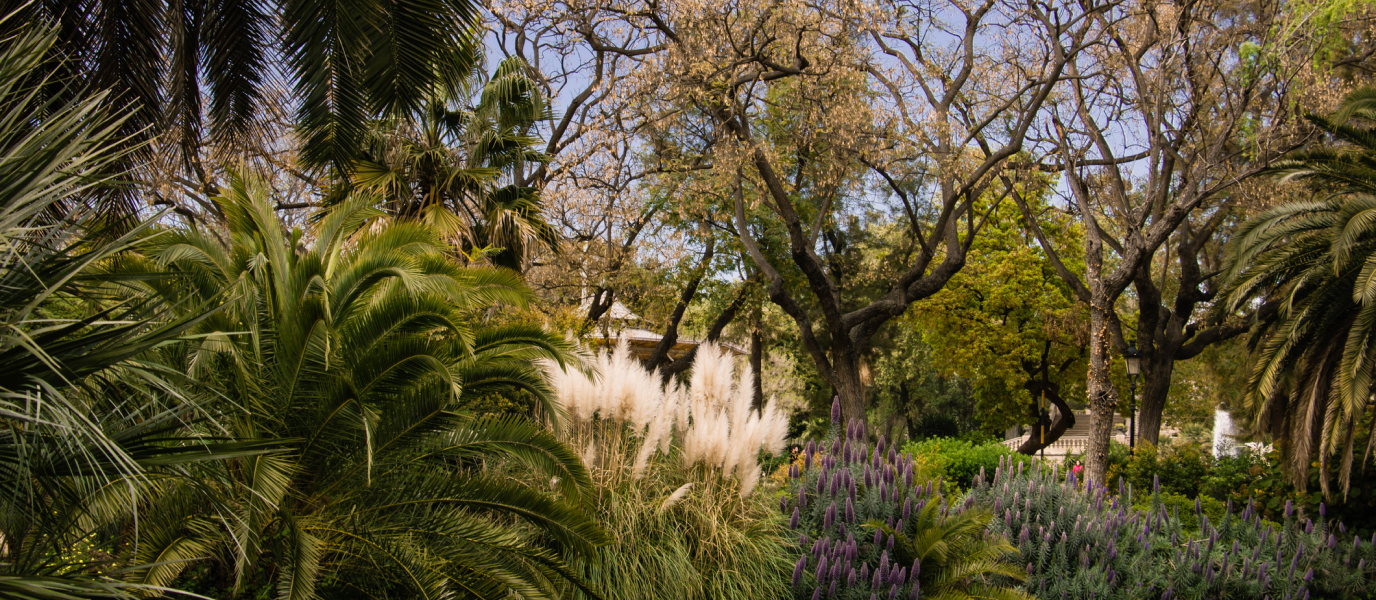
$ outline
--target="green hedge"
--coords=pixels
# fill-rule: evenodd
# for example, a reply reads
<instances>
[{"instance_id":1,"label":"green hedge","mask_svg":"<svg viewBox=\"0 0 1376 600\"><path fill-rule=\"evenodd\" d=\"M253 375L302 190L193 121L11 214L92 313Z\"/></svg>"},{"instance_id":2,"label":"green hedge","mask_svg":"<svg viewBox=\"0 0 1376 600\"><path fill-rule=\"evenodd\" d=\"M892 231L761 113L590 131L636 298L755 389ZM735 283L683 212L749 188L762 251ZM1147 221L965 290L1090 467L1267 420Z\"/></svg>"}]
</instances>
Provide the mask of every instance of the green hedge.
<instances>
[{"instance_id":1,"label":"green hedge","mask_svg":"<svg viewBox=\"0 0 1376 600\"><path fill-rule=\"evenodd\" d=\"M932 438L908 443L903 450L914 455L917 471L925 477L933 478L939 476L962 490L967 489L983 467L987 473L992 473L1002 458L1015 462L1031 463L1032 457L1020 454L997 442L976 443L968 440L951 438Z\"/></svg>"}]
</instances>

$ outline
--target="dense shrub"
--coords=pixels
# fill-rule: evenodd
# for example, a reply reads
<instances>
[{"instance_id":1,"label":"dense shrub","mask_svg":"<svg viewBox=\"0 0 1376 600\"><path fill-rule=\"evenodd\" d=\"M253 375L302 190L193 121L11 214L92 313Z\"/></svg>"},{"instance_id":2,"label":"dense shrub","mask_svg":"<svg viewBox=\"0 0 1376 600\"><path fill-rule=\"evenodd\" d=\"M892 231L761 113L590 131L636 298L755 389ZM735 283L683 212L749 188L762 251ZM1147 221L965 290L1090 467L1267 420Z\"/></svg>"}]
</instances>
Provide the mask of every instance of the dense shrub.
<instances>
[{"instance_id":1,"label":"dense shrub","mask_svg":"<svg viewBox=\"0 0 1376 600\"><path fill-rule=\"evenodd\" d=\"M1273 521L1282 521L1285 504L1291 501L1301 518L1318 518L1318 506L1325 503L1327 518L1341 520L1356 532L1370 533L1376 529L1376 477L1361 467L1354 468L1352 483L1348 494L1324 498L1320 488L1320 465L1315 461L1310 467L1308 484L1305 489L1298 489L1283 477L1280 452L1244 447L1234 456L1213 456L1207 443L1176 442L1159 446L1140 445L1133 451L1123 444L1114 443L1110 445L1107 487L1112 490L1121 482L1136 489L1146 489L1158 482L1162 492L1220 505L1231 500L1236 506L1252 500L1259 515ZM1066 467L1081 462L1081 455L1072 455L1065 458Z\"/></svg>"},{"instance_id":2,"label":"dense shrub","mask_svg":"<svg viewBox=\"0 0 1376 600\"><path fill-rule=\"evenodd\" d=\"M1031 462L1032 457L1019 454L998 442L979 442L963 439L936 438L907 443L902 450L913 456L918 474L931 478L941 478L962 490L967 489L982 469L990 472L999 465L1000 461Z\"/></svg>"},{"instance_id":3,"label":"dense shrub","mask_svg":"<svg viewBox=\"0 0 1376 600\"><path fill-rule=\"evenodd\" d=\"M992 534L1015 536L1028 573L1025 590L1047 600L1070 598L1126 599L1167 598L1370 598L1376 573L1376 538L1366 540L1349 534L1341 524L1331 531L1324 523L1300 519L1293 509L1285 509L1285 521L1280 527L1263 521L1252 503L1238 511L1226 506L1222 518L1211 518L1199 502L1186 511L1168 509L1160 492L1151 494L1147 510L1132 509L1132 491L1124 483L1117 497L1109 494L1107 487L1095 486L1086 491L1073 474L1062 481L1055 469L1017 467L997 469L989 479L978 479L967 500L992 509L998 515L989 527Z\"/></svg>"},{"instance_id":4,"label":"dense shrub","mask_svg":"<svg viewBox=\"0 0 1376 600\"><path fill-rule=\"evenodd\" d=\"M875 595L886 598L953 597L1018 597L1011 587L1025 576L1016 562L1016 551L1004 537L986 534L992 512L951 499L942 492L942 482L916 480L913 460L885 443L882 435L871 450L862 423L839 427L839 405L834 408L834 431L844 432L821 443L809 442L802 454L802 463L789 466L787 494L779 497L779 507L789 518L799 553L793 575L794 598L803 599L831 598L869 600Z\"/></svg>"}]
</instances>

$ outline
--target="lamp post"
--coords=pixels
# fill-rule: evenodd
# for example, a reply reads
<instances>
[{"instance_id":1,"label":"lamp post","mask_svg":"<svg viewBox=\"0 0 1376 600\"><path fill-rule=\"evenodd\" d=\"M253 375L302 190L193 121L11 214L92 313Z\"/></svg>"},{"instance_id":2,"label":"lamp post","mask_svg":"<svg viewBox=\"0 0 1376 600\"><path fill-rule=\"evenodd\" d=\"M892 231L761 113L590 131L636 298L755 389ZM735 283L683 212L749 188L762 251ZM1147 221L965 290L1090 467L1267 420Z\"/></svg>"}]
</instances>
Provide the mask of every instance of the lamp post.
<instances>
[{"instance_id":1,"label":"lamp post","mask_svg":"<svg viewBox=\"0 0 1376 600\"><path fill-rule=\"evenodd\" d=\"M1135 339L1130 341L1129 347L1123 353L1126 365L1126 370L1129 378L1130 392L1129 421L1129 432L1130 448L1135 448L1135 390L1137 378L1140 374L1140 354L1135 345Z\"/></svg>"}]
</instances>

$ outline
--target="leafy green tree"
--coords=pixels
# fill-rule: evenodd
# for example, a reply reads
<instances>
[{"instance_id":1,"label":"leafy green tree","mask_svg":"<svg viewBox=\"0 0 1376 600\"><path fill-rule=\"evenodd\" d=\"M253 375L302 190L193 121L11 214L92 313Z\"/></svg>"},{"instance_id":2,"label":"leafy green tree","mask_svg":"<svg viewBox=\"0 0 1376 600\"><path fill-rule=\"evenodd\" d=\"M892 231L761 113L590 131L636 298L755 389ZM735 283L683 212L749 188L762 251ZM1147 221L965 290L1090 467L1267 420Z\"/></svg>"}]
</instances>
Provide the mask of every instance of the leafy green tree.
<instances>
[{"instance_id":1,"label":"leafy green tree","mask_svg":"<svg viewBox=\"0 0 1376 600\"><path fill-rule=\"evenodd\" d=\"M1030 237L1016 205L1005 203L988 209L984 234L972 245L964 269L927 302L917 305L911 320L932 347L933 362L943 373L962 376L972 382L978 399L981 419L992 429L999 430L1018 424L1038 423L1040 408L1056 408L1057 416L1042 439L1036 429L1019 451L1030 454L1056 440L1076 422L1068 402L1083 388L1083 365L1085 338L1085 312L1077 305L1072 291L1060 279L1034 239ZM1042 230L1064 249L1082 243L1075 223L1045 215ZM1037 193L1023 193L1047 215L1053 213L1036 200Z\"/></svg>"},{"instance_id":2,"label":"leafy green tree","mask_svg":"<svg viewBox=\"0 0 1376 600\"><path fill-rule=\"evenodd\" d=\"M524 388L538 401L537 415L556 424L562 417L536 364L540 359L564 362L568 350L563 341L530 326L474 326L471 314L499 302L521 306L530 296L515 272L457 265L436 233L418 222L378 222L377 198L357 196L337 206L319 222L308 245L300 231L287 232L274 212L265 183L240 178L218 200L230 226L223 244L214 230L178 231L159 237L148 259L179 277L158 289L173 304L224 298L226 308L196 327L198 342L165 350L162 358L225 395L223 423L233 436L290 441L292 452L237 463L205 474L206 484L171 488L149 510L165 528L141 541L138 554L160 557L162 566L138 573L147 583L170 585L187 562L210 553L232 566L232 587L240 588L259 571L275 575L277 597L441 597L453 593L476 597L554 597L570 579L563 557L591 554L604 535L578 506L590 480L577 455L534 420L516 416L480 420L464 412L465 403L495 389ZM483 461L513 459L553 480L562 500L545 491L485 474Z\"/></svg>"},{"instance_id":3,"label":"leafy green tree","mask_svg":"<svg viewBox=\"0 0 1376 600\"><path fill-rule=\"evenodd\" d=\"M1339 483L1345 492L1350 486L1355 454L1370 456L1372 448L1354 448L1358 426L1370 412L1376 348L1376 230L1371 226L1376 212L1376 89L1364 88L1351 94L1333 118L1311 115L1308 119L1329 137L1332 145L1296 152L1268 171L1283 180L1303 180L1331 194L1321 201L1286 204L1260 214L1244 225L1231 245L1227 310L1237 311L1266 300L1278 300L1281 306L1273 317L1262 320L1251 341L1258 352L1250 383L1249 397L1259 420L1268 419L1281 439L1291 481L1303 488L1313 456L1320 462L1320 486L1326 495L1330 493L1329 464L1340 462Z\"/></svg>"}]
</instances>

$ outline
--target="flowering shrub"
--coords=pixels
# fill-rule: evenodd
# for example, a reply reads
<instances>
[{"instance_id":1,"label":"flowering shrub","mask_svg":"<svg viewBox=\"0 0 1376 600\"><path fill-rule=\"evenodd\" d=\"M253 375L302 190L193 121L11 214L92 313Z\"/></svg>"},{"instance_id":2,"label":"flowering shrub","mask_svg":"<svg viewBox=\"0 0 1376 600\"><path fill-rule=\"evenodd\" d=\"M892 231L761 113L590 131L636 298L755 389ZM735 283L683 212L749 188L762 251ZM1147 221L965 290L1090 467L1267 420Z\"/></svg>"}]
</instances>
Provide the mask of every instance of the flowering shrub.
<instances>
[{"instance_id":1,"label":"flowering shrub","mask_svg":"<svg viewBox=\"0 0 1376 600\"><path fill-rule=\"evenodd\" d=\"M1146 489L1158 481L1162 492L1184 496L1192 502L1198 497L1207 506L1211 503L1221 506L1231 500L1236 506L1254 500L1257 512L1265 519L1281 521L1287 501L1291 501L1301 518L1316 518L1319 504L1326 503L1327 518L1343 520L1349 528L1369 533L1376 529L1376 477L1354 476L1347 494L1337 493L1326 499L1321 492L1319 463L1315 461L1310 468L1306 489L1298 489L1282 475L1283 465L1280 453L1265 445L1252 443L1236 456L1213 457L1205 445L1180 442L1155 446L1140 444L1132 453L1126 445L1115 443L1110 446L1107 486L1115 490L1121 481L1137 489ZM1070 465L1082 459L1079 455L1066 457L1065 464ZM1358 436L1358 447L1366 443L1365 438Z\"/></svg>"},{"instance_id":2,"label":"flowering shrub","mask_svg":"<svg viewBox=\"0 0 1376 600\"><path fill-rule=\"evenodd\" d=\"M950 502L943 493L941 481L915 481L913 458L888 445L882 435L873 447L869 446L864 424L854 421L844 428L840 427L839 403L833 406L833 432L838 432L821 443L809 442L802 452L803 464L789 466L788 493L779 498L780 508L787 517L799 551L792 581L795 598L818 600L825 598L854 599L939 597L943 594L1018 597L1012 587L1025 576L1015 562L1016 551L1003 536L990 535L987 527L993 514L968 502Z\"/></svg>"},{"instance_id":3,"label":"flowering shrub","mask_svg":"<svg viewBox=\"0 0 1376 600\"><path fill-rule=\"evenodd\" d=\"M1264 522L1251 502L1239 511L1228 505L1221 519L1211 519L1197 502L1191 514L1165 508L1157 489L1147 510L1132 509L1132 488L1124 484L1117 497L1108 495L1106 487L1092 486L1087 491L1072 473L1062 481L1057 469L1017 467L996 469L991 479L978 478L967 500L993 509L997 516L989 528L993 534L1014 536L1028 575L1024 589L1043 599L1229 598L1268 598L1279 599L1369 597L1376 577L1376 536L1369 540L1350 535L1341 524L1331 531L1322 521L1300 521L1292 506L1286 506L1284 523L1278 526ZM1186 520L1195 520L1195 528L1185 527Z\"/></svg>"}]
</instances>

